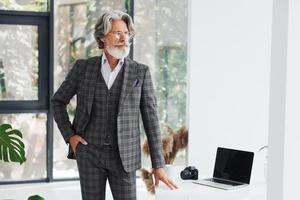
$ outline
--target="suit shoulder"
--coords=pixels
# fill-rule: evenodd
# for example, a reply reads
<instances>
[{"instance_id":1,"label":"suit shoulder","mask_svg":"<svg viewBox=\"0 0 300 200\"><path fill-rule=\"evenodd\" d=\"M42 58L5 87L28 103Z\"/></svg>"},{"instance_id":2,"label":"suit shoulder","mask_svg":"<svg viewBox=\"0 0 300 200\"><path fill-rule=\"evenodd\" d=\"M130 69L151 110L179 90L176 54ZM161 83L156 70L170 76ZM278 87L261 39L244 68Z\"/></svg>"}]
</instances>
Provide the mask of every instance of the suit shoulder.
<instances>
[{"instance_id":1,"label":"suit shoulder","mask_svg":"<svg viewBox=\"0 0 300 200\"><path fill-rule=\"evenodd\" d=\"M127 59L131 65L133 65L139 70L145 71L148 70L149 67L146 65L130 59Z\"/></svg>"},{"instance_id":2,"label":"suit shoulder","mask_svg":"<svg viewBox=\"0 0 300 200\"><path fill-rule=\"evenodd\" d=\"M82 68L85 64L86 66L86 61L88 60L84 59L78 59L74 62L74 66L78 68Z\"/></svg>"},{"instance_id":3,"label":"suit shoulder","mask_svg":"<svg viewBox=\"0 0 300 200\"><path fill-rule=\"evenodd\" d=\"M77 59L76 62L80 65L85 65L96 62L99 58L100 60L100 56L95 56L90 58L84 59Z\"/></svg>"},{"instance_id":4,"label":"suit shoulder","mask_svg":"<svg viewBox=\"0 0 300 200\"><path fill-rule=\"evenodd\" d=\"M89 64L91 62L92 63L97 61L101 59L101 56L93 56L95 57L91 57L87 59L85 59Z\"/></svg>"},{"instance_id":5,"label":"suit shoulder","mask_svg":"<svg viewBox=\"0 0 300 200\"><path fill-rule=\"evenodd\" d=\"M101 58L98 56L94 56L96 57L93 57L85 59L77 59L75 62L75 67L76 65L78 69L76 69L80 72L84 72L89 65L94 65L92 64L97 62L98 61L96 60Z\"/></svg>"}]
</instances>

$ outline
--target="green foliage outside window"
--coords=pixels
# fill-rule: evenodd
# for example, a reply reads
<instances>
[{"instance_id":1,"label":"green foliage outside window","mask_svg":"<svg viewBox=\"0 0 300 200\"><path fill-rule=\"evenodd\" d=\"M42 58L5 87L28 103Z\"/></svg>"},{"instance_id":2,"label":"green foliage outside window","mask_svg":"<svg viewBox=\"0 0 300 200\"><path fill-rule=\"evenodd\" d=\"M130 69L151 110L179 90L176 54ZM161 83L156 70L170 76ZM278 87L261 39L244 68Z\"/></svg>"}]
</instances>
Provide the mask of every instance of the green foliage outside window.
<instances>
[{"instance_id":1,"label":"green foliage outside window","mask_svg":"<svg viewBox=\"0 0 300 200\"><path fill-rule=\"evenodd\" d=\"M158 110L160 118L160 123L171 127L176 130L186 123L186 101L187 97L186 90L187 92L186 76L187 72L186 71L186 47L182 46L174 47L170 47L166 46L159 49L159 57L157 66L159 66L156 70L155 75L156 81L155 79L158 104Z\"/></svg>"}]
</instances>

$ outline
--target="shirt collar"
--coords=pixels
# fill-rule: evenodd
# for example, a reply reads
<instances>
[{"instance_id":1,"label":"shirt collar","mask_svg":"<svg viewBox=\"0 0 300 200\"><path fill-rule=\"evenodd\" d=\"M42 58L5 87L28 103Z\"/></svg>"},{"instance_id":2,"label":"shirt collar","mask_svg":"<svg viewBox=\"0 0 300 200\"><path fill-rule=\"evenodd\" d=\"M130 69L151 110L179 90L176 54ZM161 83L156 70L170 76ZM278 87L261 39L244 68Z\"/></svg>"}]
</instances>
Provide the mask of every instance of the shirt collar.
<instances>
[{"instance_id":1,"label":"shirt collar","mask_svg":"<svg viewBox=\"0 0 300 200\"><path fill-rule=\"evenodd\" d=\"M103 50L102 57L102 62L101 60L102 66L106 64L110 65L109 64L107 58ZM121 66L122 66L124 62L124 58L120 59L119 58L118 65Z\"/></svg>"}]
</instances>

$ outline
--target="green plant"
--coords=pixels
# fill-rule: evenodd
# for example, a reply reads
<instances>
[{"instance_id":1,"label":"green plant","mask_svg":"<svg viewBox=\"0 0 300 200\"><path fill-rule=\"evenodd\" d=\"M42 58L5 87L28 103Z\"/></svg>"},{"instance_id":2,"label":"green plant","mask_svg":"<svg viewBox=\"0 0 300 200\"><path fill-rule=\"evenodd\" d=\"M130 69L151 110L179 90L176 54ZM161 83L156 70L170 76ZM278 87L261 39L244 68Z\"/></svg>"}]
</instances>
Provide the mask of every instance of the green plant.
<instances>
[{"instance_id":1,"label":"green plant","mask_svg":"<svg viewBox=\"0 0 300 200\"><path fill-rule=\"evenodd\" d=\"M19 130L11 128L13 127L9 124L1 124L0 127L0 160L2 160L6 162L17 162L21 164L26 161L25 152L25 146L21 139L23 138L22 134Z\"/></svg>"},{"instance_id":2,"label":"green plant","mask_svg":"<svg viewBox=\"0 0 300 200\"><path fill-rule=\"evenodd\" d=\"M26 200L46 200L44 198L38 195L34 195L27 198L29 199Z\"/></svg>"},{"instance_id":3,"label":"green plant","mask_svg":"<svg viewBox=\"0 0 300 200\"><path fill-rule=\"evenodd\" d=\"M23 138L22 132L16 129L12 129L12 126L9 124L1 124L0 127L0 160L2 160L6 162L16 162L20 163L20 165L26 161L25 152L25 146L22 140ZM35 195L28 197L28 200L45 200L44 198L38 195Z\"/></svg>"}]
</instances>

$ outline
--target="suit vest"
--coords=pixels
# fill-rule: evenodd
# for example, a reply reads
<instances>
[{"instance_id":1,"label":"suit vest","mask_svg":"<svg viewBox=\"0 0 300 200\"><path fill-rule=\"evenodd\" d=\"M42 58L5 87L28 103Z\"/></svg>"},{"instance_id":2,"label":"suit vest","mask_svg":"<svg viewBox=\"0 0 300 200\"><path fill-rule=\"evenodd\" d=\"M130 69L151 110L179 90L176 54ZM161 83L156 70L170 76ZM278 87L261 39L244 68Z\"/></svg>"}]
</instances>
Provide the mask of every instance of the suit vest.
<instances>
[{"instance_id":1,"label":"suit vest","mask_svg":"<svg viewBox=\"0 0 300 200\"><path fill-rule=\"evenodd\" d=\"M123 65L116 78L111 88L109 90L101 73L101 70L98 71L99 73L96 84L94 100L89 122L86 129L85 133L87 141L90 143L101 146L104 145L109 145L114 148L118 148L117 124L117 120L119 104L122 88L124 73L124 65Z\"/></svg>"}]
</instances>

